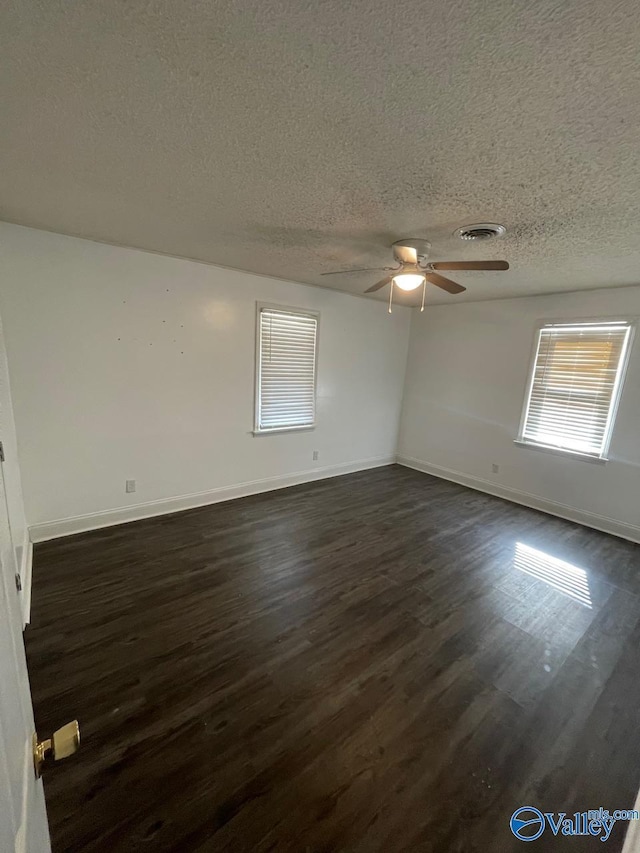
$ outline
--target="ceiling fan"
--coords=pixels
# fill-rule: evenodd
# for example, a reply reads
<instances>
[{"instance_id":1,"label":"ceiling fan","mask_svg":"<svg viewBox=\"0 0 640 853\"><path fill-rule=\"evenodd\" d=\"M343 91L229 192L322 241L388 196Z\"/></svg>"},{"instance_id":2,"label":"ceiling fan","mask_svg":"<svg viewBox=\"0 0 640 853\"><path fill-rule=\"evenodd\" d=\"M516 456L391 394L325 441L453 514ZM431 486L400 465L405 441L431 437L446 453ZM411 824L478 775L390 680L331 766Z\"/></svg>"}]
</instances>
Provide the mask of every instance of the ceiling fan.
<instances>
[{"instance_id":1,"label":"ceiling fan","mask_svg":"<svg viewBox=\"0 0 640 853\"><path fill-rule=\"evenodd\" d=\"M324 273L320 275L332 275L371 271L385 271L389 274L365 290L365 293L374 292L391 283L389 310L391 312L394 285L405 291L414 291L422 285L423 289L421 311L424 310L424 304L427 281L451 294L463 293L467 288L442 275L438 271L461 270L478 270L501 271L510 269L508 262L500 260L492 261L444 261L428 262L427 257L431 245L427 240L408 238L395 242L392 246L393 255L398 266L392 267L355 269Z\"/></svg>"}]
</instances>

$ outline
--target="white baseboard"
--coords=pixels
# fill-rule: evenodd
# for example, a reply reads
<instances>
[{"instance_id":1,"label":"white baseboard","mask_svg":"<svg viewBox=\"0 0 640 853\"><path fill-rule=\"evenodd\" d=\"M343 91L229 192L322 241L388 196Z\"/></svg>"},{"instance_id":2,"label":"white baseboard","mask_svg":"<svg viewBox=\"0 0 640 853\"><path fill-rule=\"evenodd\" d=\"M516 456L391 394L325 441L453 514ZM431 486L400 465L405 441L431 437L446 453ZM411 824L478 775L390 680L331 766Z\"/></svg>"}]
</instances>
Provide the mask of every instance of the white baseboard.
<instances>
[{"instance_id":1,"label":"white baseboard","mask_svg":"<svg viewBox=\"0 0 640 853\"><path fill-rule=\"evenodd\" d=\"M34 524L29 529L31 541L38 542L160 515L173 513L207 505L323 479L394 464L396 456L372 457L371 458L349 463L313 469L306 471L257 480L196 493L158 500L72 517Z\"/></svg>"},{"instance_id":2,"label":"white baseboard","mask_svg":"<svg viewBox=\"0 0 640 853\"><path fill-rule=\"evenodd\" d=\"M22 546L19 571L22 585L22 597L23 625L26 626L30 621L32 574L33 545L28 531L26 529Z\"/></svg>"},{"instance_id":3,"label":"white baseboard","mask_svg":"<svg viewBox=\"0 0 640 853\"><path fill-rule=\"evenodd\" d=\"M640 527L618 521L614 519L585 511L557 502L551 501L529 493L500 485L488 480L431 464L412 457L399 455L396 460L398 464L480 491L604 532L635 542L640 544Z\"/></svg>"}]
</instances>

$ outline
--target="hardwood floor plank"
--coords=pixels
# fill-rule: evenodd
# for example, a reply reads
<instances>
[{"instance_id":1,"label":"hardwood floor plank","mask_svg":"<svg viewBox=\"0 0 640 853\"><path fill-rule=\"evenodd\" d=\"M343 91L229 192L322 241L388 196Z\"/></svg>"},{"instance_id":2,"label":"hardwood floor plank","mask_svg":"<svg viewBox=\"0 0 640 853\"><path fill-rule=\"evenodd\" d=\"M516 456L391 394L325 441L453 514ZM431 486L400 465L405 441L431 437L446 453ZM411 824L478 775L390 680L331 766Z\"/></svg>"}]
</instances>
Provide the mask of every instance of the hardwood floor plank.
<instances>
[{"instance_id":1,"label":"hardwood floor plank","mask_svg":"<svg viewBox=\"0 0 640 853\"><path fill-rule=\"evenodd\" d=\"M523 846L508 829L510 816L521 804L568 812L600 807L632 808L640 781L640 547L409 469L392 466L43 543L35 547L32 623L25 634L37 725L43 736L77 715L83 734L79 755L47 771L44 784L55 851L352 851L356 853L514 851ZM624 826L618 826L606 849L621 850ZM545 849L566 849L566 840L545 837Z\"/></svg>"}]
</instances>

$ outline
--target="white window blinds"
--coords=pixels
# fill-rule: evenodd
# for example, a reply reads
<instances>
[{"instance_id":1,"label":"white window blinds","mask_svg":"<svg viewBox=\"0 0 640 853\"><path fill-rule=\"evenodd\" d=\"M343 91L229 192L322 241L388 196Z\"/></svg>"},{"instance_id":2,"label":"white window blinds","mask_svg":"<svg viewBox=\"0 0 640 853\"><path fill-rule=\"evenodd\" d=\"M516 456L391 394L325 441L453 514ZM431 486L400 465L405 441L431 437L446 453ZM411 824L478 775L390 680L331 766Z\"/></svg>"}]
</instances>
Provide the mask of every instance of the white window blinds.
<instances>
[{"instance_id":1,"label":"white window blinds","mask_svg":"<svg viewBox=\"0 0 640 853\"><path fill-rule=\"evenodd\" d=\"M605 455L611 431L631 336L631 325L626 322L600 322L580 324L556 324L543 326L540 330L521 430L521 441L601 458Z\"/></svg>"},{"instance_id":2,"label":"white window blinds","mask_svg":"<svg viewBox=\"0 0 640 853\"><path fill-rule=\"evenodd\" d=\"M297 428L312 426L315 420L316 364L318 319L316 315L280 309L260 307L258 327L257 404L256 429L262 431Z\"/></svg>"}]
</instances>

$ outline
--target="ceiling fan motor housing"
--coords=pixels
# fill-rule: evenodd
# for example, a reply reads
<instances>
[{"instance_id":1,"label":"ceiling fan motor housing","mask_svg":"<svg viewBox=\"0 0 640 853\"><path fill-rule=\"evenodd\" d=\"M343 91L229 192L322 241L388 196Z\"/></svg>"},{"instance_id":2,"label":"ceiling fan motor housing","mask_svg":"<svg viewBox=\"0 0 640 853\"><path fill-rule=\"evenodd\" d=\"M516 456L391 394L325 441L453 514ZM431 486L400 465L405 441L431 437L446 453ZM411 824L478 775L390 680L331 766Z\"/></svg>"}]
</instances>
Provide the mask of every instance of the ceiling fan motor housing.
<instances>
[{"instance_id":1,"label":"ceiling fan motor housing","mask_svg":"<svg viewBox=\"0 0 640 853\"><path fill-rule=\"evenodd\" d=\"M427 259L431 248L431 244L428 240L420 238L405 238L392 243L392 249L395 247L407 247L414 250L417 261L424 263Z\"/></svg>"}]
</instances>

